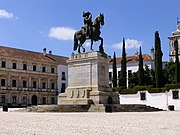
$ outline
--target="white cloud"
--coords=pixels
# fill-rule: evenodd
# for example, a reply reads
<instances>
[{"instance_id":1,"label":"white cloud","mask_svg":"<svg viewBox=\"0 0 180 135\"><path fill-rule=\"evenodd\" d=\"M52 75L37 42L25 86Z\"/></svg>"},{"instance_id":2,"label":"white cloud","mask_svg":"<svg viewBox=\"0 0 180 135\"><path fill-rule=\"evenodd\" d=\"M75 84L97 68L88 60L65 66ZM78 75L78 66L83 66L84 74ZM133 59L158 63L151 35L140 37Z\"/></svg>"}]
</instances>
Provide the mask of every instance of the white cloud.
<instances>
[{"instance_id":1,"label":"white cloud","mask_svg":"<svg viewBox=\"0 0 180 135\"><path fill-rule=\"evenodd\" d=\"M7 18L7 19L15 17L13 15L13 13L10 13L4 10L0 9L0 18Z\"/></svg>"},{"instance_id":2,"label":"white cloud","mask_svg":"<svg viewBox=\"0 0 180 135\"><path fill-rule=\"evenodd\" d=\"M143 41L139 41L134 39L125 39L125 48L127 49L140 48L138 47L142 46ZM122 42L116 43L112 45L112 48L121 49L122 49L123 41Z\"/></svg>"},{"instance_id":3,"label":"white cloud","mask_svg":"<svg viewBox=\"0 0 180 135\"><path fill-rule=\"evenodd\" d=\"M88 42L84 45L88 47L92 45L90 44L92 43Z\"/></svg>"},{"instance_id":4,"label":"white cloud","mask_svg":"<svg viewBox=\"0 0 180 135\"><path fill-rule=\"evenodd\" d=\"M49 36L51 38L53 38L59 40L73 40L73 36L76 31L77 30L66 27L52 27L49 31L48 37Z\"/></svg>"}]
</instances>

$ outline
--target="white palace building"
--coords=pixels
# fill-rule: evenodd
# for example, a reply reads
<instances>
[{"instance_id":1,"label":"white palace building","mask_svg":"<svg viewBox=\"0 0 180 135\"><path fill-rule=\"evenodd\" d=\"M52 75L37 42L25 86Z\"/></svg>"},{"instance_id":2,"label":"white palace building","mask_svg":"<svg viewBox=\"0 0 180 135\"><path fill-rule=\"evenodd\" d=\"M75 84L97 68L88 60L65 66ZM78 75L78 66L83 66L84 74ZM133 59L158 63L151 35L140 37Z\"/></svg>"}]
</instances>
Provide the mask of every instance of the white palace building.
<instances>
[{"instance_id":1,"label":"white palace building","mask_svg":"<svg viewBox=\"0 0 180 135\"><path fill-rule=\"evenodd\" d=\"M26 106L30 105L49 104L57 104L57 97L58 93L63 92L67 86L67 66L66 62L67 58L65 57L53 55L51 51L47 54L44 48L42 53L12 48L0 46L0 106L4 105L13 106Z\"/></svg>"}]
</instances>

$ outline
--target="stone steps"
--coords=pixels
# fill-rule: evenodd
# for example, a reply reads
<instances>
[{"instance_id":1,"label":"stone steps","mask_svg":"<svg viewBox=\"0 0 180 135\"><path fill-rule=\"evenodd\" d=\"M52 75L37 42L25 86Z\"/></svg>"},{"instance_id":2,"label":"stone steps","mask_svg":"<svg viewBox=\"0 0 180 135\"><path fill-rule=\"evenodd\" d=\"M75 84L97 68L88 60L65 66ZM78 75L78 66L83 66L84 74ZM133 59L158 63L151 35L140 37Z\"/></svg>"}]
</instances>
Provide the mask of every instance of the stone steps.
<instances>
[{"instance_id":1,"label":"stone steps","mask_svg":"<svg viewBox=\"0 0 180 135\"><path fill-rule=\"evenodd\" d=\"M36 106L28 107L24 109L19 110L17 111L26 112L145 112L158 111L162 111L164 110L160 109L157 108L144 105L134 104L125 105L115 104L93 104L89 105L40 105Z\"/></svg>"},{"instance_id":2,"label":"stone steps","mask_svg":"<svg viewBox=\"0 0 180 135\"><path fill-rule=\"evenodd\" d=\"M111 106L112 110L112 112L145 112L158 111L162 111L162 109L157 108L144 105L138 104L130 104L124 105L126 104L122 105L123 104L119 105L108 105L106 106Z\"/></svg>"}]
</instances>

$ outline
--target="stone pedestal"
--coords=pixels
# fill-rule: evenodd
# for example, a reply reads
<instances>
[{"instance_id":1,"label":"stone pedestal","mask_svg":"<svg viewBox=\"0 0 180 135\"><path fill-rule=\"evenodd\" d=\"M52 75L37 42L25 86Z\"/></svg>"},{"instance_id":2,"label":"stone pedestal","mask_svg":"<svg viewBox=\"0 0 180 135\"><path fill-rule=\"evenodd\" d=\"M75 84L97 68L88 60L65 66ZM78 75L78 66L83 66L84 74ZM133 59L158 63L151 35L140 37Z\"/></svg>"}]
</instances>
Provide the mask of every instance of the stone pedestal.
<instances>
[{"instance_id":1,"label":"stone pedestal","mask_svg":"<svg viewBox=\"0 0 180 135\"><path fill-rule=\"evenodd\" d=\"M108 67L109 69L108 58L106 54L103 54L96 51L92 51L90 52L78 54L72 54L70 58L67 60L68 66L68 86L64 93L61 93L58 98L58 104L62 105L65 104L65 105L70 104L78 105L97 104L108 104L111 100L113 104L119 103L119 97L117 93L112 92L112 90L109 86L109 74Z\"/></svg>"}]
</instances>

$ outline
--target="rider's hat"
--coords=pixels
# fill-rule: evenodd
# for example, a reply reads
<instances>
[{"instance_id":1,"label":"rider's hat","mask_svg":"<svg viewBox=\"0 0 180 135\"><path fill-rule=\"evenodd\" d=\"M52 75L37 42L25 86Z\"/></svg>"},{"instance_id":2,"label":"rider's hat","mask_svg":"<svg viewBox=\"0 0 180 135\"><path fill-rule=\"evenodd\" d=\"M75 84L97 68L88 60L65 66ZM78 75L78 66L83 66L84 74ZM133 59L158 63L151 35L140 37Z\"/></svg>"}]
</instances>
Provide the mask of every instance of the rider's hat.
<instances>
[{"instance_id":1,"label":"rider's hat","mask_svg":"<svg viewBox=\"0 0 180 135\"><path fill-rule=\"evenodd\" d=\"M91 14L91 13L87 11L88 12L84 11L83 12L83 17L88 16Z\"/></svg>"}]
</instances>

